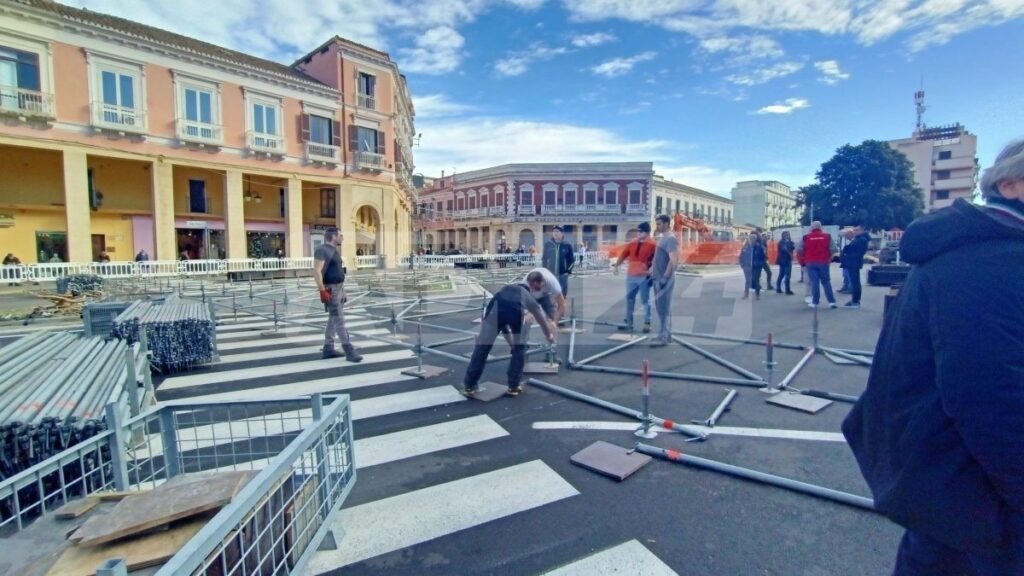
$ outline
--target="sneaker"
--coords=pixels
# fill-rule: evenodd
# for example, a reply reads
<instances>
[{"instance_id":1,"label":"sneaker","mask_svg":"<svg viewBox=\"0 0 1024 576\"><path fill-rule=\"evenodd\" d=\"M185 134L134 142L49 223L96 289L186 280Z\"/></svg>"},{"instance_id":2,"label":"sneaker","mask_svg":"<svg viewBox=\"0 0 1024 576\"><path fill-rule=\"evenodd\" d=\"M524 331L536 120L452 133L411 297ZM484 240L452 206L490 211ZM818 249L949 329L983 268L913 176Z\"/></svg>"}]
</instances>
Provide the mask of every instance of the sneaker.
<instances>
[{"instance_id":1,"label":"sneaker","mask_svg":"<svg viewBox=\"0 0 1024 576\"><path fill-rule=\"evenodd\" d=\"M817 305L812 302L808 302L807 305L808 307L813 309L818 307L817 306Z\"/></svg>"},{"instance_id":2,"label":"sneaker","mask_svg":"<svg viewBox=\"0 0 1024 576\"><path fill-rule=\"evenodd\" d=\"M830 302L829 304L829 308L832 309L836 309L838 306L836 302Z\"/></svg>"},{"instance_id":3,"label":"sneaker","mask_svg":"<svg viewBox=\"0 0 1024 576\"><path fill-rule=\"evenodd\" d=\"M649 343L649 347L662 347L667 346L668 343L666 339L660 337L656 337L658 338L652 339Z\"/></svg>"},{"instance_id":4,"label":"sneaker","mask_svg":"<svg viewBox=\"0 0 1024 576\"><path fill-rule=\"evenodd\" d=\"M843 305L843 307L849 309L859 309L860 307L860 303L849 302Z\"/></svg>"},{"instance_id":5,"label":"sneaker","mask_svg":"<svg viewBox=\"0 0 1024 576\"><path fill-rule=\"evenodd\" d=\"M506 395L511 397L515 397L519 395L524 391L521 385L516 385L514 386L509 386L508 390L506 391Z\"/></svg>"},{"instance_id":6,"label":"sneaker","mask_svg":"<svg viewBox=\"0 0 1024 576\"><path fill-rule=\"evenodd\" d=\"M813 298L810 296L808 296L804 299L807 304L813 304Z\"/></svg>"},{"instance_id":7,"label":"sneaker","mask_svg":"<svg viewBox=\"0 0 1024 576\"><path fill-rule=\"evenodd\" d=\"M351 345L343 345L344 355L347 361L355 363L359 363L363 360L363 356L358 353L355 348Z\"/></svg>"},{"instance_id":8,"label":"sneaker","mask_svg":"<svg viewBox=\"0 0 1024 576\"><path fill-rule=\"evenodd\" d=\"M643 325L642 332L646 334L651 332L651 324L649 321L645 321Z\"/></svg>"},{"instance_id":9,"label":"sneaker","mask_svg":"<svg viewBox=\"0 0 1024 576\"><path fill-rule=\"evenodd\" d=\"M475 387L465 387L462 391L462 395L468 398L475 398L479 391L479 387L473 386Z\"/></svg>"},{"instance_id":10,"label":"sneaker","mask_svg":"<svg viewBox=\"0 0 1024 576\"><path fill-rule=\"evenodd\" d=\"M795 295L795 293L791 291L786 291L785 294L788 295Z\"/></svg>"}]
</instances>

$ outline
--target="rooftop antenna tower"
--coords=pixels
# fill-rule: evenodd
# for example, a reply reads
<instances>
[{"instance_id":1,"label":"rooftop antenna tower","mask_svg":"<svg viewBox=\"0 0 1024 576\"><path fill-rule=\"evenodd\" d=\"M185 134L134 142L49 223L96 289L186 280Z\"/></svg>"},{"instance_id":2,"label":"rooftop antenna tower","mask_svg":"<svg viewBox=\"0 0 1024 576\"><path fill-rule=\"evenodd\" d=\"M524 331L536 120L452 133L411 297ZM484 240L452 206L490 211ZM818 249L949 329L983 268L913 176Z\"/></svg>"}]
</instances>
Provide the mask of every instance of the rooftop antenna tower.
<instances>
[{"instance_id":1,"label":"rooftop antenna tower","mask_svg":"<svg viewBox=\"0 0 1024 576\"><path fill-rule=\"evenodd\" d=\"M925 91L922 89L915 92L915 97L914 95L917 119L916 130L918 132L925 130L924 118L924 114L927 108L925 104Z\"/></svg>"}]
</instances>

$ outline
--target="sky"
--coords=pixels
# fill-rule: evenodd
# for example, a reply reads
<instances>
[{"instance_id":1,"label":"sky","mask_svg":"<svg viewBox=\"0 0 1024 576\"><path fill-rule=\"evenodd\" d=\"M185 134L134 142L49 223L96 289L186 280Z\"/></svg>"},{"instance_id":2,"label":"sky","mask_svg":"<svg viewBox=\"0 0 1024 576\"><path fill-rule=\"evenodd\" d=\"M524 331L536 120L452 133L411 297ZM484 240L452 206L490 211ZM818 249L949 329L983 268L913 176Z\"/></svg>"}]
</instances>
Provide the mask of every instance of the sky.
<instances>
[{"instance_id":1,"label":"sky","mask_svg":"<svg viewBox=\"0 0 1024 576\"><path fill-rule=\"evenodd\" d=\"M1005 143L1024 136L1024 75L1020 74L1019 51L1024 33L1024 0L219 0L179 0L173 1L65 0L68 4L117 15L287 64L336 34L387 51L408 79L416 110L416 131L423 135L414 151L417 173L436 176L514 162L653 161L657 174L725 196L739 179L775 179L795 187L811 183L819 167L843 144L910 137L916 123L913 93L923 87L927 100L926 125L961 123L978 136L981 167L989 166Z\"/></svg>"}]
</instances>

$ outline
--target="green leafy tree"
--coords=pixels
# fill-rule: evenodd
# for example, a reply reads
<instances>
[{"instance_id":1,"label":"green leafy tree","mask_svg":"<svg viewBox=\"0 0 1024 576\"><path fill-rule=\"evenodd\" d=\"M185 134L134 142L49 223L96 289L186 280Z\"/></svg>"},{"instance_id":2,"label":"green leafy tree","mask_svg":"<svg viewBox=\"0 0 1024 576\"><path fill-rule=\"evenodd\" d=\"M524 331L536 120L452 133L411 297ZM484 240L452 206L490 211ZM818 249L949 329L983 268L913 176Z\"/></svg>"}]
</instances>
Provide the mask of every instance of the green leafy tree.
<instances>
[{"instance_id":1,"label":"green leafy tree","mask_svg":"<svg viewBox=\"0 0 1024 576\"><path fill-rule=\"evenodd\" d=\"M839 148L834 156L822 165L816 176L816 182L801 189L797 193L799 205L803 208L802 223L810 224L812 207L814 219L826 224L845 225L860 224L869 230L889 229L896 227L903 229L914 219L923 213L924 205L920 190L914 182L912 163L902 154L881 141L868 140L859 145L846 145Z\"/></svg>"}]
</instances>

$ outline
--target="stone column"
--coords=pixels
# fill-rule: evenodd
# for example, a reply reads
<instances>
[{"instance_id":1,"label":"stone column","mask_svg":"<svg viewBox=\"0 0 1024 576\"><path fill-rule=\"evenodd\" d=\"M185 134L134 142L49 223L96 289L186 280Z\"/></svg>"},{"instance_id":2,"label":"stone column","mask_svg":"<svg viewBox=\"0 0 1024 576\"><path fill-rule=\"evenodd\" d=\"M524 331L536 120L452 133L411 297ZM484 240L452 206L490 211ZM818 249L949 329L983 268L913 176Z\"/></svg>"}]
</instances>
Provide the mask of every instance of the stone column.
<instances>
[{"instance_id":1,"label":"stone column","mask_svg":"<svg viewBox=\"0 0 1024 576\"><path fill-rule=\"evenodd\" d=\"M245 226L242 171L228 169L225 173L225 188L224 215L227 259L244 259L248 257Z\"/></svg>"},{"instance_id":2,"label":"stone column","mask_svg":"<svg viewBox=\"0 0 1024 576\"><path fill-rule=\"evenodd\" d=\"M286 247L286 255L291 258L299 258L304 256L304 242L302 220L302 180L295 178L288 178L285 194Z\"/></svg>"},{"instance_id":3,"label":"stone column","mask_svg":"<svg viewBox=\"0 0 1024 576\"><path fill-rule=\"evenodd\" d=\"M178 256L175 222L175 216L173 186L173 165L160 160L151 163L152 212L154 231L154 241L155 253L150 257L156 260L177 260Z\"/></svg>"},{"instance_id":4,"label":"stone column","mask_svg":"<svg viewBox=\"0 0 1024 576\"><path fill-rule=\"evenodd\" d=\"M66 150L63 154L63 173L67 235L67 258L70 263L87 263L92 261L91 222L91 213L89 202L87 156L85 152Z\"/></svg>"}]
</instances>

